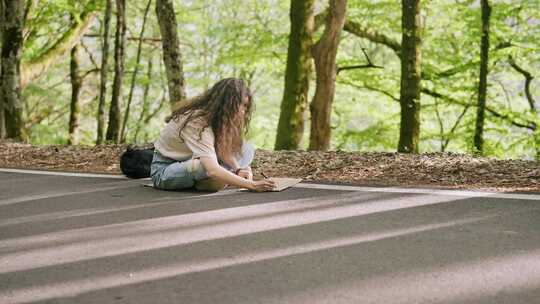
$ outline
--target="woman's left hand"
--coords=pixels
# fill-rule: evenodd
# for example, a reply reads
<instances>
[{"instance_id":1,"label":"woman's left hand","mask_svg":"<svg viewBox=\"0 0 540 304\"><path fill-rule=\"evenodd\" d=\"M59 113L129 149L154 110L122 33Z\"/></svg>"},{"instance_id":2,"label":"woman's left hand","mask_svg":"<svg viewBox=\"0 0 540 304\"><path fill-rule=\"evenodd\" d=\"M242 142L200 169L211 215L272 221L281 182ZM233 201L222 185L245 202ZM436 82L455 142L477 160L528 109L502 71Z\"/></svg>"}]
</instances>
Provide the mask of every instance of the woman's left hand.
<instances>
[{"instance_id":1,"label":"woman's left hand","mask_svg":"<svg viewBox=\"0 0 540 304\"><path fill-rule=\"evenodd\" d=\"M251 168L247 168L245 169L240 169L237 174L239 176L245 179L249 180L253 180L253 174Z\"/></svg>"}]
</instances>

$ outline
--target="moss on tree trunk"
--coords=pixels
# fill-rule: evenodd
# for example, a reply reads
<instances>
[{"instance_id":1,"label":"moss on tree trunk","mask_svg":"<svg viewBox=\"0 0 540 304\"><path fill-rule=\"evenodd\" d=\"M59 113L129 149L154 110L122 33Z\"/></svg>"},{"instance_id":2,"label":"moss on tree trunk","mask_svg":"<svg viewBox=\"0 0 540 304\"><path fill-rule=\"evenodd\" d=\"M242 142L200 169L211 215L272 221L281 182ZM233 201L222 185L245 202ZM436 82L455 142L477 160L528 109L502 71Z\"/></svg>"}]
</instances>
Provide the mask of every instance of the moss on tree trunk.
<instances>
[{"instance_id":1,"label":"moss on tree trunk","mask_svg":"<svg viewBox=\"0 0 540 304\"><path fill-rule=\"evenodd\" d=\"M70 76L72 88L71 100L70 107L70 118L69 123L68 144L71 145L75 145L79 143L79 133L80 117L81 107L79 99L80 92L82 85L82 79L79 68L80 64L79 59L79 45L75 45L72 49L71 53L70 70Z\"/></svg>"},{"instance_id":2,"label":"moss on tree trunk","mask_svg":"<svg viewBox=\"0 0 540 304\"><path fill-rule=\"evenodd\" d=\"M105 110L108 73L109 41L110 22L112 11L112 0L106 0L106 5L104 14L103 27L103 34L102 55L100 73L100 87L98 107L97 114L97 133L96 144L102 144L104 140L105 136L106 113Z\"/></svg>"},{"instance_id":3,"label":"moss on tree trunk","mask_svg":"<svg viewBox=\"0 0 540 304\"><path fill-rule=\"evenodd\" d=\"M36 57L31 59L27 62L23 62L21 69L21 86L23 87L46 72L49 68L62 59L64 55L72 49L75 44L79 43L81 38L90 26L96 15L96 12L92 10L88 10L73 19L72 27L63 34L61 38L57 41L48 49Z\"/></svg>"},{"instance_id":4,"label":"moss on tree trunk","mask_svg":"<svg viewBox=\"0 0 540 304\"><path fill-rule=\"evenodd\" d=\"M484 141L483 136L487 89L488 61L489 59L489 23L491 11L488 0L481 0L482 20L481 52L480 57L480 70L479 77L478 96L477 105L478 103L474 139L475 153L483 154L484 150L483 145Z\"/></svg>"},{"instance_id":5,"label":"moss on tree trunk","mask_svg":"<svg viewBox=\"0 0 540 304\"><path fill-rule=\"evenodd\" d=\"M114 57L115 63L115 72L112 91L112 96L109 114L109 121L106 136L106 140L118 143L120 139L121 112L120 105L122 97L122 84L124 73L124 59L126 35L126 25L125 18L126 14L125 5L125 0L116 0L117 14L117 25L115 37L115 53Z\"/></svg>"},{"instance_id":6,"label":"moss on tree trunk","mask_svg":"<svg viewBox=\"0 0 540 304\"><path fill-rule=\"evenodd\" d=\"M398 146L398 152L409 153L418 153L418 148L420 128L420 105L421 83L421 31L420 0L402 0L402 28L401 71L400 102L401 111L400 134Z\"/></svg>"},{"instance_id":7,"label":"moss on tree trunk","mask_svg":"<svg viewBox=\"0 0 540 304\"><path fill-rule=\"evenodd\" d=\"M0 95L0 111L4 115L0 115L0 134L2 138L11 138L17 140L22 140L24 136L23 131L22 112L20 70L23 42L23 32L25 1L21 0L2 0L2 41L1 58Z\"/></svg>"},{"instance_id":8,"label":"moss on tree trunk","mask_svg":"<svg viewBox=\"0 0 540 304\"><path fill-rule=\"evenodd\" d=\"M291 0L290 16L291 26L288 49L284 93L282 101L275 144L275 149L279 150L286 149L284 150L298 149L301 142L304 130L304 121L308 103L309 78L311 71L311 56L310 51L312 44L312 40L314 21L314 0Z\"/></svg>"},{"instance_id":9,"label":"moss on tree trunk","mask_svg":"<svg viewBox=\"0 0 540 304\"><path fill-rule=\"evenodd\" d=\"M177 30L177 23L173 4L171 0L157 0L156 5L156 12L161 33L163 49L163 55L166 71L169 93L169 101L171 105L175 103L186 99L184 75L183 74L182 57L179 46L179 42Z\"/></svg>"}]
</instances>

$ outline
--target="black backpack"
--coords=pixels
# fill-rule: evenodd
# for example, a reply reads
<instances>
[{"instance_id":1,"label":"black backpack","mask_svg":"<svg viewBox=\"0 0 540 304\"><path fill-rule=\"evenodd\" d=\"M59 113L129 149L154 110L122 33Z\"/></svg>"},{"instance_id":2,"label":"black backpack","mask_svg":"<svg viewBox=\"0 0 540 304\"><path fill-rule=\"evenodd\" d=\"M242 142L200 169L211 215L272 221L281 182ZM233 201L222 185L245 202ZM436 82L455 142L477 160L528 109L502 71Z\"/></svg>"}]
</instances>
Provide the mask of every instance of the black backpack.
<instances>
[{"instance_id":1,"label":"black backpack","mask_svg":"<svg viewBox=\"0 0 540 304\"><path fill-rule=\"evenodd\" d=\"M145 178L150 176L150 169L153 157L154 148L144 149L136 149L128 147L126 151L122 153L120 160L120 168L123 174L130 178Z\"/></svg>"}]
</instances>

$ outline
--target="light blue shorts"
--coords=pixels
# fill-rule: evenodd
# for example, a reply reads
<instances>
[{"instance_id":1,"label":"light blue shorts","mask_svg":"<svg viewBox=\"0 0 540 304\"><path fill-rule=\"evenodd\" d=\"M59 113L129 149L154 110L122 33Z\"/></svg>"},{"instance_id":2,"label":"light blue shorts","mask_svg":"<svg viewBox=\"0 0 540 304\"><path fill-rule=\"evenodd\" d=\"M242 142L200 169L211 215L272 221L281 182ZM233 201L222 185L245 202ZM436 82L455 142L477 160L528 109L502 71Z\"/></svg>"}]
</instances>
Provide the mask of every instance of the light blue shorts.
<instances>
[{"instance_id":1,"label":"light blue shorts","mask_svg":"<svg viewBox=\"0 0 540 304\"><path fill-rule=\"evenodd\" d=\"M199 159L188 159L181 161L175 160L164 156L155 149L151 166L151 177L154 187L166 190L177 190L191 188L194 186L196 181L209 178ZM241 154L235 155L236 160L241 168L245 168L249 167L254 157L255 149L250 143L244 143ZM224 165L220 163L226 170L232 170Z\"/></svg>"}]
</instances>

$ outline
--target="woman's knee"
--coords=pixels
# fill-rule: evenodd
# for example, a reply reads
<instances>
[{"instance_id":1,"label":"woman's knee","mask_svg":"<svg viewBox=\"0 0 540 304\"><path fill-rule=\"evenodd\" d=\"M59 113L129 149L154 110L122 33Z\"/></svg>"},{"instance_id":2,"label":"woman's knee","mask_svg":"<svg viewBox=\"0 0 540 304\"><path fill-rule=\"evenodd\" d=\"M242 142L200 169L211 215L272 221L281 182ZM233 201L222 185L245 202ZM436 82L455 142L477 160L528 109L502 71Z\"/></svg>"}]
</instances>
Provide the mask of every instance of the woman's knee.
<instances>
[{"instance_id":1,"label":"woman's knee","mask_svg":"<svg viewBox=\"0 0 540 304\"><path fill-rule=\"evenodd\" d=\"M175 162L160 170L157 171L156 174L152 175L152 179L154 186L160 189L169 190L179 190L193 187L195 182L192 175L192 164L189 162Z\"/></svg>"}]
</instances>

